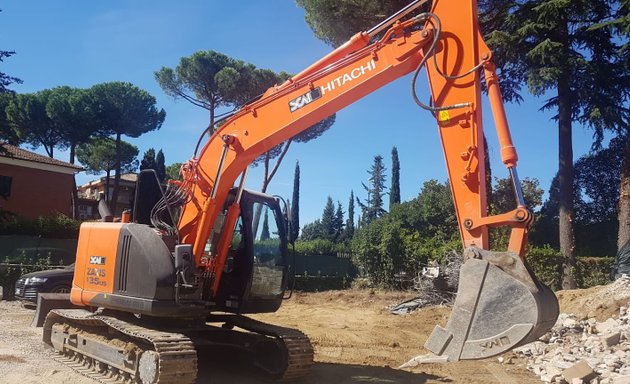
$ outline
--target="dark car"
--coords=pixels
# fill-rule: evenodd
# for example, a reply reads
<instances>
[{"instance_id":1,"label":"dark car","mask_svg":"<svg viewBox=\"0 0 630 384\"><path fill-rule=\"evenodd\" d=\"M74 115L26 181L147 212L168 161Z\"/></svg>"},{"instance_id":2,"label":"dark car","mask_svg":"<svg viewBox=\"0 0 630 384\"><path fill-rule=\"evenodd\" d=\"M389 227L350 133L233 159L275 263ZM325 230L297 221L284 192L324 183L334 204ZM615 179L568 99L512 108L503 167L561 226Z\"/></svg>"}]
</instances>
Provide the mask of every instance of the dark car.
<instances>
[{"instance_id":1,"label":"dark car","mask_svg":"<svg viewBox=\"0 0 630 384\"><path fill-rule=\"evenodd\" d=\"M39 292L54 293L69 293L72 285L75 264L74 263L62 269L56 269L40 271L26 274L20 277L16 283L15 294L15 299L36 303L37 301L37 296Z\"/></svg>"}]
</instances>

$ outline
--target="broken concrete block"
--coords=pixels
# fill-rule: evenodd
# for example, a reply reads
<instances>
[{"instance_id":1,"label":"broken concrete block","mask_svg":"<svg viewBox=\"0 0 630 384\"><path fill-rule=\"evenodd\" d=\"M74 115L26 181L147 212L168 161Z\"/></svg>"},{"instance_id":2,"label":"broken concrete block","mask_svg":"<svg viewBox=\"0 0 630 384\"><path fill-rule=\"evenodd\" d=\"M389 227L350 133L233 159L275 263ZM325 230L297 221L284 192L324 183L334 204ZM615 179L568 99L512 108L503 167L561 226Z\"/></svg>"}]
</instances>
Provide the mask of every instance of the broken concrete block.
<instances>
[{"instance_id":1,"label":"broken concrete block","mask_svg":"<svg viewBox=\"0 0 630 384\"><path fill-rule=\"evenodd\" d=\"M601 335L601 340L604 345L608 347L611 347L618 344L620 341L621 336L620 332L617 332L609 334L602 336Z\"/></svg>"},{"instance_id":2,"label":"broken concrete block","mask_svg":"<svg viewBox=\"0 0 630 384\"><path fill-rule=\"evenodd\" d=\"M579 362L564 370L562 374L565 380L571 381L575 378L578 378L587 381L592 379L596 377L596 374L591 367L586 361L583 360Z\"/></svg>"},{"instance_id":3,"label":"broken concrete block","mask_svg":"<svg viewBox=\"0 0 630 384\"><path fill-rule=\"evenodd\" d=\"M625 375L627 376L620 376L612 378L612 384L630 384L630 375Z\"/></svg>"}]
</instances>

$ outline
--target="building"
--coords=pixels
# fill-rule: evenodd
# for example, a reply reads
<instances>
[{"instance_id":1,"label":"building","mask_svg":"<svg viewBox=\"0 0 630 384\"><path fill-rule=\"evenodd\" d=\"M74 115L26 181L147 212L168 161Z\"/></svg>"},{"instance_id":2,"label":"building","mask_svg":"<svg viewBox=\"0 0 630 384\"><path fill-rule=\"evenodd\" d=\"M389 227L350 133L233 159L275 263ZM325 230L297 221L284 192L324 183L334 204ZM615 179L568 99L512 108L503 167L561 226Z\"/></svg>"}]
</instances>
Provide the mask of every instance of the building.
<instances>
[{"instance_id":1,"label":"building","mask_svg":"<svg viewBox=\"0 0 630 384\"><path fill-rule=\"evenodd\" d=\"M32 218L60 213L72 217L72 198L75 185L74 174L82 170L81 167L45 156L5 143L0 143L0 209L5 210L26 217Z\"/></svg>"},{"instance_id":2,"label":"building","mask_svg":"<svg viewBox=\"0 0 630 384\"><path fill-rule=\"evenodd\" d=\"M106 176L85 184L78 187L79 205L78 203L79 218L84 220L89 219L95 219L100 218L97 207L100 193L104 194L107 187L107 177ZM131 209L133 204L137 177L136 173L121 174L119 186L119 193L117 201L115 216L120 216L125 209ZM108 199L112 198L114 182L114 177L110 175L109 182L109 195Z\"/></svg>"}]
</instances>

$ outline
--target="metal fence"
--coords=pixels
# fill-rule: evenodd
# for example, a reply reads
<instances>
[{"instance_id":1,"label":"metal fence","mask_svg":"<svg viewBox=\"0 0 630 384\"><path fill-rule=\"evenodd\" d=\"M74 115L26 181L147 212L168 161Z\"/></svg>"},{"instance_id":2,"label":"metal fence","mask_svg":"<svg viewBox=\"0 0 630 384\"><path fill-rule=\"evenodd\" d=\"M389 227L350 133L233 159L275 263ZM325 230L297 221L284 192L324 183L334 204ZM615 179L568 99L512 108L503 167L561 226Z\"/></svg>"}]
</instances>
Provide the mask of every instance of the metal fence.
<instances>
[{"instance_id":1,"label":"metal fence","mask_svg":"<svg viewBox=\"0 0 630 384\"><path fill-rule=\"evenodd\" d=\"M351 259L342 255L331 254L327 255L308 255L296 254L295 259L295 274L302 276L348 276L353 275L353 269Z\"/></svg>"}]
</instances>

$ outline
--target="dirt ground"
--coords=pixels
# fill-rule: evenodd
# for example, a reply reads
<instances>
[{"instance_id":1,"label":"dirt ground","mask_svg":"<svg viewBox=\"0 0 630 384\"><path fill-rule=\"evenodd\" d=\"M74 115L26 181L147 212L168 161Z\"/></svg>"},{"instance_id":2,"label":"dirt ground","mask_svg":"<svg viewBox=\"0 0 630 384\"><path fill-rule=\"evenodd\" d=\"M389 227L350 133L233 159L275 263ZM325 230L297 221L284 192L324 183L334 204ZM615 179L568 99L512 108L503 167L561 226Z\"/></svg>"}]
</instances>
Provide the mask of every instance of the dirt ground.
<instances>
[{"instance_id":1,"label":"dirt ground","mask_svg":"<svg viewBox=\"0 0 630 384\"><path fill-rule=\"evenodd\" d=\"M310 337L314 346L316 363L308 383L455 383L539 383L537 377L525 369L524 363L516 360L514 364L499 364L497 359L440 364L425 364L410 370L400 370L396 368L415 355L427 353L422 346L436 323L445 324L450 312L450 308L440 307L426 308L407 315L397 316L389 313L385 307L412 298L412 294L352 290L317 293L298 293L284 303L279 312L254 316L259 320L300 329ZM0 383L47 384L77 383L94 384L93 380L84 377L52 359L53 353L41 344L41 328L29 327L33 311L22 307L19 303L2 301L0 309ZM605 286L585 290L559 292L562 311L576 313L586 316L608 317L622 305L627 305L630 295L623 300L618 293L608 292ZM199 383L263 383L255 374L239 367L222 364L218 366L200 356Z\"/></svg>"}]
</instances>

